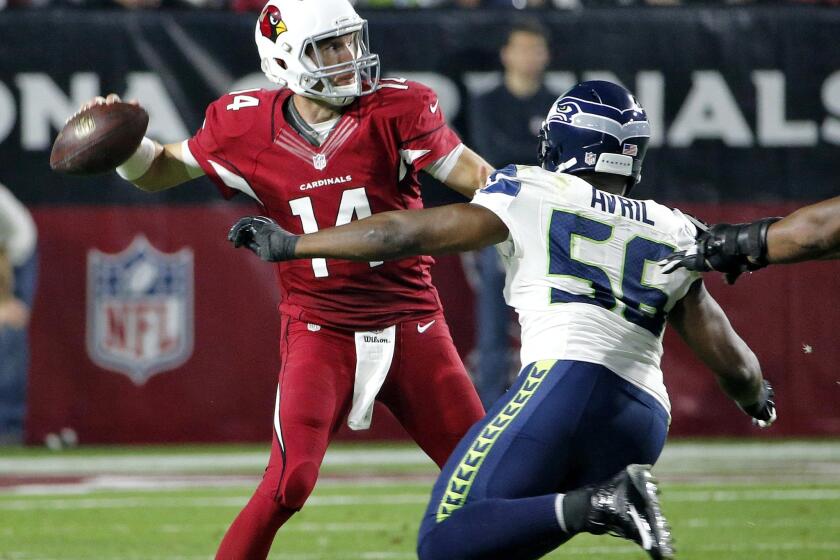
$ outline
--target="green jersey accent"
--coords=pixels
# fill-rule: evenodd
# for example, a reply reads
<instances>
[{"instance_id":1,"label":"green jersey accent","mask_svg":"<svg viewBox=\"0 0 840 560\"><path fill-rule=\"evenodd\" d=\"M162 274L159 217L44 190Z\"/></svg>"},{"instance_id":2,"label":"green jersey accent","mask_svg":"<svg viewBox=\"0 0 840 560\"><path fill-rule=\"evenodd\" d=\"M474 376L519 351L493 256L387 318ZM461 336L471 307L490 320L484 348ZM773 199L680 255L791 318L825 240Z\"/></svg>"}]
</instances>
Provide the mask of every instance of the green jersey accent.
<instances>
[{"instance_id":1,"label":"green jersey accent","mask_svg":"<svg viewBox=\"0 0 840 560\"><path fill-rule=\"evenodd\" d=\"M549 370L556 364L557 360L544 360L534 363L528 371L522 373L526 378L521 387L503 410L498 413L493 419L478 435L454 471L447 485L447 489L438 507L436 520L439 524L464 505L478 470L503 432L519 414L545 379Z\"/></svg>"}]
</instances>

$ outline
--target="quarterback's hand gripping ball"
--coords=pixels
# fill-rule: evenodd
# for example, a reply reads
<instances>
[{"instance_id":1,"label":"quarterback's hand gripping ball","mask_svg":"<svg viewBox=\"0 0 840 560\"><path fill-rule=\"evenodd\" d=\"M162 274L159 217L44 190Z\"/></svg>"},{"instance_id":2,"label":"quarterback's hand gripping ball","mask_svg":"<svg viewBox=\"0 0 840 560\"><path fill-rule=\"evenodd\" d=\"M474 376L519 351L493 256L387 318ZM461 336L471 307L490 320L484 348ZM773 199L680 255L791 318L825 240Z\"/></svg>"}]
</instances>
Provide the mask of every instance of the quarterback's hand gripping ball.
<instances>
[{"instance_id":1,"label":"quarterback's hand gripping ball","mask_svg":"<svg viewBox=\"0 0 840 560\"><path fill-rule=\"evenodd\" d=\"M137 104L120 102L116 96L109 96L109 103L102 98L85 106L68 120L53 143L50 159L50 166L55 171L72 175L93 175L111 171L131 157L138 148L145 134L149 120L148 113Z\"/></svg>"}]
</instances>

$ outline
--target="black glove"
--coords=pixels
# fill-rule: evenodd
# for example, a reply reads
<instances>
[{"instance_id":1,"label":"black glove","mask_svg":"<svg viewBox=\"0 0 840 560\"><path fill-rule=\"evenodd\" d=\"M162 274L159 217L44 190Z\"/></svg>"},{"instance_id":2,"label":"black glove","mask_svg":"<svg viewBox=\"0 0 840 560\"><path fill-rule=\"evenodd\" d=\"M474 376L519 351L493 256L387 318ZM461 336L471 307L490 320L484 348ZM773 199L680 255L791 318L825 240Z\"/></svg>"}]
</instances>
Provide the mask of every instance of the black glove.
<instances>
[{"instance_id":1,"label":"black glove","mask_svg":"<svg viewBox=\"0 0 840 560\"><path fill-rule=\"evenodd\" d=\"M713 270L725 273L727 283L733 284L741 273L756 270L767 266L767 233L769 226L782 218L773 217L746 224L717 224L699 234L695 246L687 251L675 252L659 262L665 273L670 273L679 268L702 272Z\"/></svg>"},{"instance_id":2,"label":"black glove","mask_svg":"<svg viewBox=\"0 0 840 560\"><path fill-rule=\"evenodd\" d=\"M771 385L767 380L763 380L762 385L761 395L758 401L750 405L745 406L739 405L745 413L753 417L753 424L761 428L768 428L777 418L776 408L774 400L775 393Z\"/></svg>"},{"instance_id":3,"label":"black glove","mask_svg":"<svg viewBox=\"0 0 840 560\"><path fill-rule=\"evenodd\" d=\"M236 248L244 246L248 248L263 260L273 262L294 259L294 250L298 240L298 236L292 234L282 228L270 218L259 216L248 216L240 219L233 225L228 234L228 240L232 242Z\"/></svg>"}]
</instances>

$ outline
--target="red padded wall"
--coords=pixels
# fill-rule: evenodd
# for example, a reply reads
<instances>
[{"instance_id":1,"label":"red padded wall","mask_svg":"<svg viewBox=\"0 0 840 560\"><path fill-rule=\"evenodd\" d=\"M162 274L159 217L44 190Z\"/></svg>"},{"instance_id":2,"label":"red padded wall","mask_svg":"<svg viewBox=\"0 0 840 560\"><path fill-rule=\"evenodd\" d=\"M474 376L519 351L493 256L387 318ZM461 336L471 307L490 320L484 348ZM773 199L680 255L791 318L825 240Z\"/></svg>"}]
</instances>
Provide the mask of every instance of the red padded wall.
<instances>
[{"instance_id":1,"label":"red padded wall","mask_svg":"<svg viewBox=\"0 0 840 560\"><path fill-rule=\"evenodd\" d=\"M40 442L46 434L68 426L75 429L83 443L262 441L270 437L277 364L277 296L272 269L245 251L231 249L225 238L229 225L250 207L222 204L201 206L37 207L34 212L40 231L41 275L32 326L32 363L29 394L28 441ZM780 421L768 435L840 435L840 347L837 343L840 324L840 262L819 262L775 267L741 279L734 287L726 286L716 275L707 277L707 286L729 315L734 326L760 358L765 374L778 388ZM195 271L195 326L193 354L181 367L152 376L145 384L135 385L128 376L100 368L92 362L85 347L87 251L94 248L107 254L123 251L140 232L158 249L169 254L187 246L193 251ZM746 419L720 392L712 376L672 331L667 333L663 366L673 405L672 435L744 435L755 432ZM459 351L466 357L473 344L472 295L457 256L441 258L433 271ZM681 207L711 221L742 221L791 211L796 205L734 205L722 207L686 204ZM404 434L383 408L376 411L373 431L354 434L345 429L341 437L359 438L400 437Z\"/></svg>"}]
</instances>

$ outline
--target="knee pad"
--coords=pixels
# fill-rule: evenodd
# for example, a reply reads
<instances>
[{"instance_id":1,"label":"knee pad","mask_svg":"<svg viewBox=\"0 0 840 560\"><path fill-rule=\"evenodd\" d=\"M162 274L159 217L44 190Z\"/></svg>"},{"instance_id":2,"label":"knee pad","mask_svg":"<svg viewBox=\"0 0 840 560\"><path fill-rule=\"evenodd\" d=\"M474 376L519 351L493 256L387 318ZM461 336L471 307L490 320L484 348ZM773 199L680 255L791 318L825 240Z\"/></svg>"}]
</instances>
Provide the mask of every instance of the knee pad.
<instances>
[{"instance_id":1,"label":"knee pad","mask_svg":"<svg viewBox=\"0 0 840 560\"><path fill-rule=\"evenodd\" d=\"M280 501L283 507L294 510L301 509L314 488L318 475L318 466L312 462L307 462L295 466L284 474L280 496Z\"/></svg>"}]
</instances>

